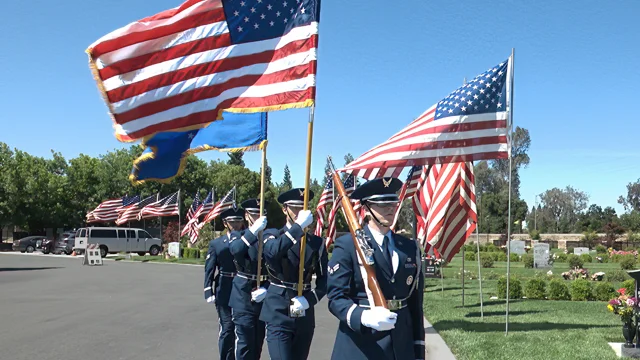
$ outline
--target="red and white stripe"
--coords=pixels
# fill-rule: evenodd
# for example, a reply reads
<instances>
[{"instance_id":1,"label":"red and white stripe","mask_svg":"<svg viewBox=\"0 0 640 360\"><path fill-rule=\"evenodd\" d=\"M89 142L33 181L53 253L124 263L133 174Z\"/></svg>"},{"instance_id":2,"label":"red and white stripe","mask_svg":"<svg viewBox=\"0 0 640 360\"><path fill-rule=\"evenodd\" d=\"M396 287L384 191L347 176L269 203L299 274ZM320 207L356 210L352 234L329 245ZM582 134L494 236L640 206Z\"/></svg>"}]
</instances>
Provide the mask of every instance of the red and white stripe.
<instances>
[{"instance_id":1,"label":"red and white stripe","mask_svg":"<svg viewBox=\"0 0 640 360\"><path fill-rule=\"evenodd\" d=\"M325 186L325 187L320 197L318 204L316 208L316 219L317 219L315 231L315 235L321 237L325 222L326 208L327 210L328 205L333 203L333 196L334 190L332 186L331 187Z\"/></svg>"},{"instance_id":2,"label":"red and white stripe","mask_svg":"<svg viewBox=\"0 0 640 360\"><path fill-rule=\"evenodd\" d=\"M122 199L115 199L107 200L98 205L94 210L87 214L87 222L93 222L97 221L104 222L115 221L118 217L117 209L122 207ZM91 213L91 219L89 216Z\"/></svg>"},{"instance_id":3,"label":"red and white stripe","mask_svg":"<svg viewBox=\"0 0 640 360\"><path fill-rule=\"evenodd\" d=\"M294 28L280 38L237 44L232 44L223 8L223 2L219 0L189 0L178 7L132 23L103 37L90 46L88 51L94 75L105 98L115 126L116 137L121 141L134 141L158 132L203 125L220 118L223 110L272 111L287 108L311 106L315 98L318 22Z\"/></svg>"},{"instance_id":4,"label":"red and white stripe","mask_svg":"<svg viewBox=\"0 0 640 360\"><path fill-rule=\"evenodd\" d=\"M236 187L234 186L212 209L209 213L206 214L202 222L197 225L201 228L207 223L212 221L220 215L224 211L231 208L235 205L235 197Z\"/></svg>"},{"instance_id":5,"label":"red and white stripe","mask_svg":"<svg viewBox=\"0 0 640 360\"><path fill-rule=\"evenodd\" d=\"M398 208L396 209L396 213L391 228L395 230L400 214L404 200L412 198L418 189L423 180L426 176L427 172L427 167L412 167L406 181L403 184L400 191L399 198Z\"/></svg>"},{"instance_id":6,"label":"red and white stripe","mask_svg":"<svg viewBox=\"0 0 640 360\"><path fill-rule=\"evenodd\" d=\"M153 203L144 206L138 215L138 220L146 218L158 217L171 216L179 216L179 204L178 202L179 192L176 192L159 200Z\"/></svg>"}]
</instances>

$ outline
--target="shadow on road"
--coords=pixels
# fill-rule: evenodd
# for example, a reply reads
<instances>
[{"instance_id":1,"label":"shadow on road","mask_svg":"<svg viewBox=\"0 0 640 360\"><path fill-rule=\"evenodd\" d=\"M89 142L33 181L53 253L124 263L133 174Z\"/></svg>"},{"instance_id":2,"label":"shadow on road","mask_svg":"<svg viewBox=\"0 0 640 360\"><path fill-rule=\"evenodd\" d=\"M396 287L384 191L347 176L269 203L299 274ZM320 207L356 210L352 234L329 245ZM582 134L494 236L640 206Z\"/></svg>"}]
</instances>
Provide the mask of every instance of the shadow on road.
<instances>
[{"instance_id":1,"label":"shadow on road","mask_svg":"<svg viewBox=\"0 0 640 360\"><path fill-rule=\"evenodd\" d=\"M13 268L0 268L0 272L4 272L21 271L29 271L40 270L59 269L64 267L15 267Z\"/></svg>"}]
</instances>

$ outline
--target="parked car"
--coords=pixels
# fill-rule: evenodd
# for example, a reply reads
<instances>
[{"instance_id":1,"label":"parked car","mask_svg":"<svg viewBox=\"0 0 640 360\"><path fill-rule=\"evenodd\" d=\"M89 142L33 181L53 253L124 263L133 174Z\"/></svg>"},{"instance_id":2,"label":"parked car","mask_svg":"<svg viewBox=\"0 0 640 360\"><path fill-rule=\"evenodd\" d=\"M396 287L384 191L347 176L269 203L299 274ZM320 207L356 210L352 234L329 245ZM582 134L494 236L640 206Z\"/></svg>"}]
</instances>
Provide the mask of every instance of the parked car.
<instances>
[{"instance_id":1,"label":"parked car","mask_svg":"<svg viewBox=\"0 0 640 360\"><path fill-rule=\"evenodd\" d=\"M23 253L28 252L26 253L31 253L37 249L42 249L42 242L47 239L46 236L29 236L22 238L13 242L12 249L14 251L19 251Z\"/></svg>"},{"instance_id":2,"label":"parked car","mask_svg":"<svg viewBox=\"0 0 640 360\"><path fill-rule=\"evenodd\" d=\"M54 251L53 249L54 254L60 254L65 253L63 254L69 255L73 252L73 248L75 244L75 232L70 233L63 233L59 240L55 244Z\"/></svg>"},{"instance_id":3,"label":"parked car","mask_svg":"<svg viewBox=\"0 0 640 360\"><path fill-rule=\"evenodd\" d=\"M123 252L130 253L136 253L143 257L147 252L153 256L157 256L160 252L162 248L162 240L157 238L153 238L148 232L142 229L136 228L101 227L80 228L76 233L76 246L85 247L80 244L99 244L101 256L105 258L107 254Z\"/></svg>"}]
</instances>

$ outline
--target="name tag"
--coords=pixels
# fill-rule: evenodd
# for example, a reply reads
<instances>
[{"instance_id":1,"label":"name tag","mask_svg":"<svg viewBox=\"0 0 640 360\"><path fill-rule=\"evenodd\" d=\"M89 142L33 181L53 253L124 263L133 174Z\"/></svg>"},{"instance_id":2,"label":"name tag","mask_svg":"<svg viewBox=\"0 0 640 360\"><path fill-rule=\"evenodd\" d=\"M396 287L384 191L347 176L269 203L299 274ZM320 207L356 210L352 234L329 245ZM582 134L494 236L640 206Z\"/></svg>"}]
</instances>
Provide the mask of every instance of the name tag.
<instances>
[{"instance_id":1,"label":"name tag","mask_svg":"<svg viewBox=\"0 0 640 360\"><path fill-rule=\"evenodd\" d=\"M405 263L405 268L409 269L410 268L416 268L417 266L417 264L413 263Z\"/></svg>"}]
</instances>

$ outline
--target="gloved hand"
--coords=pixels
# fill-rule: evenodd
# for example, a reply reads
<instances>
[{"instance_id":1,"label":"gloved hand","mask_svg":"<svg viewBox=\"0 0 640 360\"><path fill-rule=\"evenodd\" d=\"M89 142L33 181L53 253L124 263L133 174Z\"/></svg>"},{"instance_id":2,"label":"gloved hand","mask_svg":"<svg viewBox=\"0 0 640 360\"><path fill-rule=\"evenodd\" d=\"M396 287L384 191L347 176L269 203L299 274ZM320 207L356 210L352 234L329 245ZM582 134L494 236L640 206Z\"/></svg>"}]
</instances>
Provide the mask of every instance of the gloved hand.
<instances>
[{"instance_id":1,"label":"gloved hand","mask_svg":"<svg viewBox=\"0 0 640 360\"><path fill-rule=\"evenodd\" d=\"M295 222L304 230L307 227L313 222L313 216L310 210L301 210L298 214L298 215Z\"/></svg>"},{"instance_id":2,"label":"gloved hand","mask_svg":"<svg viewBox=\"0 0 640 360\"><path fill-rule=\"evenodd\" d=\"M296 312L309 309L309 304L307 300L302 296L298 296L291 299L293 304L290 307L290 308L292 312Z\"/></svg>"},{"instance_id":3,"label":"gloved hand","mask_svg":"<svg viewBox=\"0 0 640 360\"><path fill-rule=\"evenodd\" d=\"M264 288L261 287L257 289L253 291L252 291L251 295L252 301L259 303L263 301L266 296L267 292L268 291Z\"/></svg>"},{"instance_id":4,"label":"gloved hand","mask_svg":"<svg viewBox=\"0 0 640 360\"><path fill-rule=\"evenodd\" d=\"M206 299L207 303L211 303L215 304L215 295L212 296Z\"/></svg>"},{"instance_id":5,"label":"gloved hand","mask_svg":"<svg viewBox=\"0 0 640 360\"><path fill-rule=\"evenodd\" d=\"M249 227L249 231L253 234L256 235L266 227L267 223L267 219L265 216L261 216Z\"/></svg>"},{"instance_id":6,"label":"gloved hand","mask_svg":"<svg viewBox=\"0 0 640 360\"><path fill-rule=\"evenodd\" d=\"M390 311L382 307L375 307L369 310L364 310L361 316L361 321L362 325L366 326L373 329L380 331L387 331L393 329L395 325L397 318L397 314Z\"/></svg>"}]
</instances>

